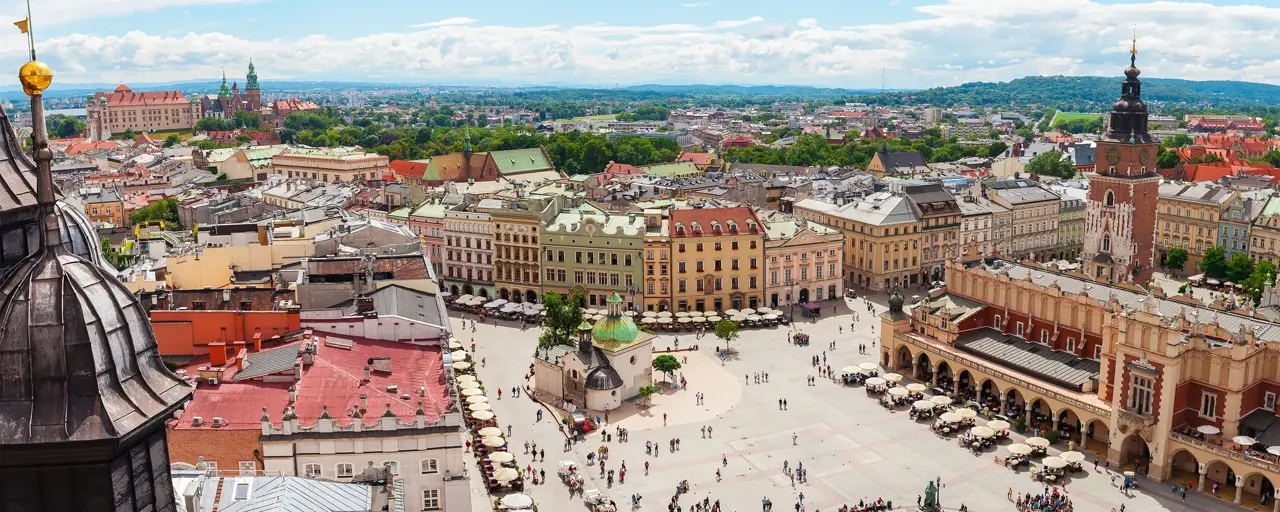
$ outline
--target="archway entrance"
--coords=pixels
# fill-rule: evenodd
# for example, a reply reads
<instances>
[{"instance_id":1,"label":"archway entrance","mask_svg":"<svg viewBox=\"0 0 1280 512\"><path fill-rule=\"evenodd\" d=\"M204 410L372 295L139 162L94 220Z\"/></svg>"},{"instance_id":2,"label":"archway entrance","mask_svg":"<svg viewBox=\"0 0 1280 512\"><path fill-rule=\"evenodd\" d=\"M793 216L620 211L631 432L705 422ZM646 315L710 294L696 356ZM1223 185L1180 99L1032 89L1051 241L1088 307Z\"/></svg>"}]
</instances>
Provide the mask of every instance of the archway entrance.
<instances>
[{"instance_id":1,"label":"archway entrance","mask_svg":"<svg viewBox=\"0 0 1280 512\"><path fill-rule=\"evenodd\" d=\"M1015 387L1006 391L1003 407L1005 415L1009 417L1012 421L1016 421L1016 419L1025 417L1025 400L1021 394Z\"/></svg>"},{"instance_id":2,"label":"archway entrance","mask_svg":"<svg viewBox=\"0 0 1280 512\"><path fill-rule=\"evenodd\" d=\"M1000 411L1000 391L992 379L987 379L983 381L980 392L980 403L986 408L996 411Z\"/></svg>"},{"instance_id":3,"label":"archway entrance","mask_svg":"<svg viewBox=\"0 0 1280 512\"><path fill-rule=\"evenodd\" d=\"M487 298L489 297L489 293L486 288L480 288L479 291L479 295L483 297Z\"/></svg>"},{"instance_id":4,"label":"archway entrance","mask_svg":"<svg viewBox=\"0 0 1280 512\"><path fill-rule=\"evenodd\" d=\"M942 361L938 365L936 373L936 377L935 386L949 392L953 390L954 380L951 369L946 361Z\"/></svg>"},{"instance_id":5,"label":"archway entrance","mask_svg":"<svg viewBox=\"0 0 1280 512\"><path fill-rule=\"evenodd\" d=\"M912 366L912 355L907 347L903 346L898 348L897 362L898 360L897 370L910 370ZM903 373L909 373L908 371Z\"/></svg>"},{"instance_id":6,"label":"archway entrance","mask_svg":"<svg viewBox=\"0 0 1280 512\"><path fill-rule=\"evenodd\" d=\"M453 285L449 288L451 296L455 297L459 296L459 288L457 285ZM465 292L468 293L469 295L469 292Z\"/></svg>"},{"instance_id":7,"label":"archway entrance","mask_svg":"<svg viewBox=\"0 0 1280 512\"><path fill-rule=\"evenodd\" d=\"M1081 425L1078 417L1071 409L1063 409L1057 413L1057 431L1061 442L1065 443L1069 441L1078 441L1081 429Z\"/></svg>"},{"instance_id":8,"label":"archway entrance","mask_svg":"<svg viewBox=\"0 0 1280 512\"><path fill-rule=\"evenodd\" d=\"M1260 473L1253 473L1243 478L1243 490L1239 503L1250 504L1263 504L1261 497L1265 496L1269 504L1269 502L1275 499L1275 488L1268 478Z\"/></svg>"},{"instance_id":9,"label":"archway entrance","mask_svg":"<svg viewBox=\"0 0 1280 512\"><path fill-rule=\"evenodd\" d=\"M510 292L509 290L504 288L499 291L499 298L503 299L504 300L510 300Z\"/></svg>"},{"instance_id":10,"label":"archway entrance","mask_svg":"<svg viewBox=\"0 0 1280 512\"><path fill-rule=\"evenodd\" d=\"M1045 401L1037 398L1032 403L1030 422L1029 426L1044 432L1052 430L1053 426L1052 422L1053 418L1053 413L1051 409Z\"/></svg>"},{"instance_id":11,"label":"archway entrance","mask_svg":"<svg viewBox=\"0 0 1280 512\"><path fill-rule=\"evenodd\" d=\"M1144 474L1150 463L1150 451L1147 442L1140 435L1132 434L1125 438L1120 447L1120 465L1123 469L1132 470L1137 473Z\"/></svg>"},{"instance_id":12,"label":"archway entrance","mask_svg":"<svg viewBox=\"0 0 1280 512\"><path fill-rule=\"evenodd\" d=\"M1227 501L1233 501L1237 493L1235 480L1237 476L1233 469L1222 461L1218 460L1207 462L1205 480L1205 486L1202 490Z\"/></svg>"},{"instance_id":13,"label":"archway entrance","mask_svg":"<svg viewBox=\"0 0 1280 512\"><path fill-rule=\"evenodd\" d=\"M799 292L799 303L805 303L809 302L809 298L810 296L808 288L802 288Z\"/></svg>"},{"instance_id":14,"label":"archway entrance","mask_svg":"<svg viewBox=\"0 0 1280 512\"><path fill-rule=\"evenodd\" d=\"M534 290L530 290L526 292L526 301L529 303L537 303L537 294Z\"/></svg>"},{"instance_id":15,"label":"archway entrance","mask_svg":"<svg viewBox=\"0 0 1280 512\"><path fill-rule=\"evenodd\" d=\"M890 368L890 353L887 349L882 351L882 355L881 366L884 368Z\"/></svg>"},{"instance_id":16,"label":"archway entrance","mask_svg":"<svg viewBox=\"0 0 1280 512\"><path fill-rule=\"evenodd\" d=\"M915 378L920 381L928 383L931 382L933 377L931 361L926 353L922 352L917 358L916 365L916 371Z\"/></svg>"},{"instance_id":17,"label":"archway entrance","mask_svg":"<svg viewBox=\"0 0 1280 512\"><path fill-rule=\"evenodd\" d=\"M508 300L515 303L521 303L523 299L523 294L518 290L511 290L511 298Z\"/></svg>"},{"instance_id":18,"label":"archway entrance","mask_svg":"<svg viewBox=\"0 0 1280 512\"><path fill-rule=\"evenodd\" d=\"M462 288L462 293L467 294L474 294L473 287L469 284L464 284Z\"/></svg>"},{"instance_id":19,"label":"archway entrance","mask_svg":"<svg viewBox=\"0 0 1280 512\"><path fill-rule=\"evenodd\" d=\"M976 394L974 379L968 370L963 370L959 373L958 380L958 395L961 400L971 400Z\"/></svg>"},{"instance_id":20,"label":"archway entrance","mask_svg":"<svg viewBox=\"0 0 1280 512\"><path fill-rule=\"evenodd\" d=\"M1196 489L1199 479L1199 462L1193 454L1186 450L1180 450L1174 454L1169 465L1169 480L1175 484L1182 485L1190 484L1192 489Z\"/></svg>"},{"instance_id":21,"label":"archway entrance","mask_svg":"<svg viewBox=\"0 0 1280 512\"><path fill-rule=\"evenodd\" d=\"M1105 458L1108 445L1110 439L1109 426L1106 419L1094 419L1089 422L1086 429L1085 441L1082 450L1090 451Z\"/></svg>"}]
</instances>

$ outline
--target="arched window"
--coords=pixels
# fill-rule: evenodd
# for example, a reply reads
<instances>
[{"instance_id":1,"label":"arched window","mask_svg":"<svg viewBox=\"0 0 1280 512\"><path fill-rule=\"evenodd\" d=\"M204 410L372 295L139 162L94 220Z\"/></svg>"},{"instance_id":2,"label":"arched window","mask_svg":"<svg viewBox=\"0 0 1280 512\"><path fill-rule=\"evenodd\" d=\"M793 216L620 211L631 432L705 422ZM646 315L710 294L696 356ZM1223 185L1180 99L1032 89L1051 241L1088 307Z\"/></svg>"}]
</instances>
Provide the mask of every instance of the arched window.
<instances>
[{"instance_id":1,"label":"arched window","mask_svg":"<svg viewBox=\"0 0 1280 512\"><path fill-rule=\"evenodd\" d=\"M685 228L682 223L677 223L676 226L676 231L678 235L684 235L685 233Z\"/></svg>"},{"instance_id":2,"label":"arched window","mask_svg":"<svg viewBox=\"0 0 1280 512\"><path fill-rule=\"evenodd\" d=\"M1104 206L1114 206L1115 202L1115 197L1113 191L1107 190L1104 200Z\"/></svg>"}]
</instances>

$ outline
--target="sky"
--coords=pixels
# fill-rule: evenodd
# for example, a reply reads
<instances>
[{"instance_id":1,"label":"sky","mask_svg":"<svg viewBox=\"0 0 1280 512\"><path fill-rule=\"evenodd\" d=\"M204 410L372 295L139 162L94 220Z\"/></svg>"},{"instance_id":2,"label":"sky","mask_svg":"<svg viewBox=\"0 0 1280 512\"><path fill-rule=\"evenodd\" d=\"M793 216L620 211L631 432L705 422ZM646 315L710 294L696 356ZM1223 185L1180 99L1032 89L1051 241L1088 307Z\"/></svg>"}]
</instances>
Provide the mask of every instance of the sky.
<instances>
[{"instance_id":1,"label":"sky","mask_svg":"<svg viewBox=\"0 0 1280 512\"><path fill-rule=\"evenodd\" d=\"M1003 81L1030 75L1121 75L1135 31L1143 76L1280 83L1280 0L1121 1L1109 0L655 0L642 1L560 0L411 1L265 0L33 0L33 31L39 58L53 66L56 83L146 83L214 79L225 71L231 80L242 81L251 58L262 80L325 80L462 85L620 86L650 83L681 84L806 85L860 89L933 87L976 81ZM16 70L26 58L26 41L16 28L0 26L0 65ZM18 0L0 0L0 15L15 21L25 18L25 4Z\"/></svg>"}]
</instances>

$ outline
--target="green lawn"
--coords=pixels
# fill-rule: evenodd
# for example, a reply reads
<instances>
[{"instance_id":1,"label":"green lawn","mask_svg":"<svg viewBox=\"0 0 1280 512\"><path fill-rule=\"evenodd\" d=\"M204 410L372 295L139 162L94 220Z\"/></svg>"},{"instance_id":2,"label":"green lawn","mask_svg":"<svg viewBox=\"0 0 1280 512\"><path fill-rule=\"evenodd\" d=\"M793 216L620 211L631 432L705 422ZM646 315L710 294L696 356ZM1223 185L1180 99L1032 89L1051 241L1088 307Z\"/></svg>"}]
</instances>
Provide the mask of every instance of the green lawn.
<instances>
[{"instance_id":1,"label":"green lawn","mask_svg":"<svg viewBox=\"0 0 1280 512\"><path fill-rule=\"evenodd\" d=\"M1054 124L1062 122L1070 122L1074 120L1091 120L1096 119L1104 115L1100 113L1082 113L1062 112L1058 112L1055 117L1053 123Z\"/></svg>"}]
</instances>

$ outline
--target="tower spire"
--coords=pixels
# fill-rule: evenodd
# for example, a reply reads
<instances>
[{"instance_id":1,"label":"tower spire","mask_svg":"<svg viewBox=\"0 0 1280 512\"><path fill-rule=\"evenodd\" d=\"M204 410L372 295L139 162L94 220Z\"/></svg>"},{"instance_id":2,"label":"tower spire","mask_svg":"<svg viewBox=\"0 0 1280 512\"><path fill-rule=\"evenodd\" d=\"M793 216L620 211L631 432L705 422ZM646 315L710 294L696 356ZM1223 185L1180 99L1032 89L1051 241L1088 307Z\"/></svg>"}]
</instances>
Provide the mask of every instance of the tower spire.
<instances>
[{"instance_id":1,"label":"tower spire","mask_svg":"<svg viewBox=\"0 0 1280 512\"><path fill-rule=\"evenodd\" d=\"M1134 30L1133 38L1131 42L1131 67L1136 67L1136 52L1137 54L1136 45L1136 27L1135 25Z\"/></svg>"}]
</instances>

